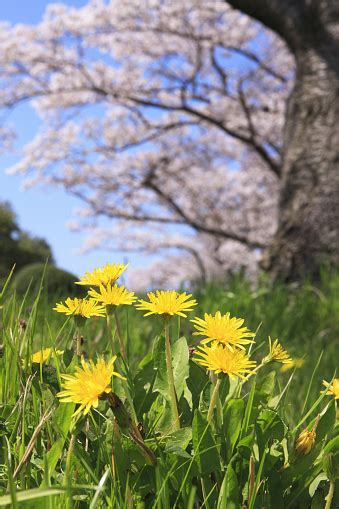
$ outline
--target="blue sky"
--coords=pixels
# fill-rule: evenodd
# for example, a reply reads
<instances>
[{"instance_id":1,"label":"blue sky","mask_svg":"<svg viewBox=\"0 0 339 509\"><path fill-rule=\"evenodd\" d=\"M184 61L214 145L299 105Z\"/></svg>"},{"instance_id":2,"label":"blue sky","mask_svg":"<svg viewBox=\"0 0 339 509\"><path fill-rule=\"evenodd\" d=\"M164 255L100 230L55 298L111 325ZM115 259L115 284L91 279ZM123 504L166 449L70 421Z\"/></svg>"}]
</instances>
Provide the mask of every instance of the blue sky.
<instances>
[{"instance_id":1,"label":"blue sky","mask_svg":"<svg viewBox=\"0 0 339 509\"><path fill-rule=\"evenodd\" d=\"M123 253L112 253L102 250L82 255L76 253L86 235L79 233L73 233L68 230L66 223L72 216L73 210L81 205L79 201L60 190L33 188L27 191L20 191L23 182L21 176L10 176L4 171L18 159L11 154L0 155L0 200L9 200L18 216L21 228L35 235L44 237L51 244L58 266L79 275L84 272L109 261L121 261L127 258ZM40 21L46 6L53 2L45 0L16 0L12 2L5 0L0 0L0 19L15 23L23 23L34 24ZM15 124L19 137L19 145L30 140L39 124L39 121L27 103L13 112L8 119ZM76 7L84 6L87 0L64 0L62 3ZM129 255L129 259L135 265L142 263L142 259Z\"/></svg>"}]
</instances>

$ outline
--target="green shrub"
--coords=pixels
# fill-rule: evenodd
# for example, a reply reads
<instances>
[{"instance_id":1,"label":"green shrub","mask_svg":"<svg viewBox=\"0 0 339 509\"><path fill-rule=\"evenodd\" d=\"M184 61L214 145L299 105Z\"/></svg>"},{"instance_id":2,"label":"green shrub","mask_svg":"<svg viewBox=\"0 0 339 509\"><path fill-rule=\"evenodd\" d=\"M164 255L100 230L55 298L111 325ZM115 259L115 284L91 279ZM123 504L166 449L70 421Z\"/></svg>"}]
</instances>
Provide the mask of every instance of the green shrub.
<instances>
[{"instance_id":1,"label":"green shrub","mask_svg":"<svg viewBox=\"0 0 339 509\"><path fill-rule=\"evenodd\" d=\"M73 283L79 278L73 274L58 268L52 265L47 265L44 275L45 264L39 263L35 263L26 266L18 271L13 280L12 287L16 290L18 294L22 295L27 291L28 287L30 295L35 295L38 293L42 278L44 278L43 283L43 292L53 297L58 296L62 297L70 295L75 296L83 296L84 292L83 288Z\"/></svg>"},{"instance_id":2,"label":"green shrub","mask_svg":"<svg viewBox=\"0 0 339 509\"><path fill-rule=\"evenodd\" d=\"M48 259L50 264L54 264L53 255L51 248L45 239L34 236L22 230L19 225L18 219L9 203L0 201L0 284L4 283L14 263L18 271L22 268L30 264L43 263Z\"/></svg>"}]
</instances>

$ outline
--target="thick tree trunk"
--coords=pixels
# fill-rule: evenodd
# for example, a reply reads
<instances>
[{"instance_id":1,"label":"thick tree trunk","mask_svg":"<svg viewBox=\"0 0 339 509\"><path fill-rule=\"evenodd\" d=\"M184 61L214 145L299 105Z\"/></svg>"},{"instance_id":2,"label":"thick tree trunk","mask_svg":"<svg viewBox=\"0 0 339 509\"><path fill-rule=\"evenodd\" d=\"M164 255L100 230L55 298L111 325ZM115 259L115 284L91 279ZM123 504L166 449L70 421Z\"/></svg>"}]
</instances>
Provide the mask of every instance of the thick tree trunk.
<instances>
[{"instance_id":1,"label":"thick tree trunk","mask_svg":"<svg viewBox=\"0 0 339 509\"><path fill-rule=\"evenodd\" d=\"M263 265L271 274L275 280L280 279L292 281L301 279L308 275L315 278L318 274L320 266L327 262L338 264L339 260L339 4L337 0L257 0L227 0L229 4L258 20L277 33L285 40L293 53L296 61L296 75L295 86L287 106L281 175L282 181L278 230Z\"/></svg>"},{"instance_id":2,"label":"thick tree trunk","mask_svg":"<svg viewBox=\"0 0 339 509\"><path fill-rule=\"evenodd\" d=\"M274 279L297 280L306 276L317 277L321 265L327 262L332 263L339 263L339 38L334 40L326 36L324 41L311 41L312 45L307 44L296 51L297 72L295 86L290 98L287 110L282 171L282 184L280 202L279 227L269 254L267 267Z\"/></svg>"}]
</instances>

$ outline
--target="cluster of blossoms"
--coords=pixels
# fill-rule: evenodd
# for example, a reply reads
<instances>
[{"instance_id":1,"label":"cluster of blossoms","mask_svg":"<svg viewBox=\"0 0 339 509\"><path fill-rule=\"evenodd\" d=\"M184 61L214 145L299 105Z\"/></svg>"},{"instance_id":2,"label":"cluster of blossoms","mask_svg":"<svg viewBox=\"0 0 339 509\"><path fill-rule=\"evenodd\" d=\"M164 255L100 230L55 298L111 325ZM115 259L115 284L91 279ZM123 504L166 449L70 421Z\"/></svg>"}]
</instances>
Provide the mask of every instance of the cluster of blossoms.
<instances>
[{"instance_id":1,"label":"cluster of blossoms","mask_svg":"<svg viewBox=\"0 0 339 509\"><path fill-rule=\"evenodd\" d=\"M25 177L26 187L42 183L57 184L82 199L84 206L72 223L74 229L84 229L88 235L87 250L102 245L151 255L160 254L151 265L135 273L134 280L145 287L175 287L184 280L211 278L219 274L243 268L253 277L263 249L269 245L276 229L278 216L279 172L286 100L293 84L294 60L282 40L223 1L185 0L120 1L93 0L78 8L60 3L49 4L41 21L35 25L2 23L0 37L0 107L4 113L27 100L42 122L23 147L20 159L8 170ZM0 141L12 138L1 128ZM104 215L110 222L101 222ZM155 270L159 263L162 270Z\"/></svg>"},{"instance_id":2,"label":"cluster of blossoms","mask_svg":"<svg viewBox=\"0 0 339 509\"><path fill-rule=\"evenodd\" d=\"M73 299L69 298L63 303L56 303L55 311L74 316L77 325L81 326L86 319L95 316L101 317L106 316L109 324L111 315L115 315L120 349L125 360L127 356L120 331L120 326L116 312L116 308L121 305L128 305L133 304L136 299L134 292L129 292L123 285L119 286L116 282L121 275L127 268L129 264L107 264L103 267L95 269L91 272L87 272L76 284L86 286L90 286L86 299ZM77 354L80 355L81 351L81 336L78 332L77 343Z\"/></svg>"},{"instance_id":3,"label":"cluster of blossoms","mask_svg":"<svg viewBox=\"0 0 339 509\"><path fill-rule=\"evenodd\" d=\"M195 361L216 373L227 373L232 379L236 376L243 378L254 373L256 363L250 359L245 350L245 345L255 342L251 339L255 336L247 327L243 327L244 319L230 318L230 312L223 315L218 311L214 316L205 313L204 319L198 318L193 319L192 322L197 330L193 335L200 335L204 337L196 353Z\"/></svg>"},{"instance_id":4,"label":"cluster of blossoms","mask_svg":"<svg viewBox=\"0 0 339 509\"><path fill-rule=\"evenodd\" d=\"M54 309L67 315L79 316L85 318L89 318L93 316L105 316L105 313L111 313L112 309L117 306L127 304L132 304L136 299L133 292L128 292L124 286L119 286L115 283L121 275L126 269L128 265L122 264L107 264L104 267L95 269L93 272L88 272L75 284L86 286L90 286L88 293L88 298L84 299L72 299L68 298L64 303L58 303ZM98 288L97 290L92 287Z\"/></svg>"},{"instance_id":5,"label":"cluster of blossoms","mask_svg":"<svg viewBox=\"0 0 339 509\"><path fill-rule=\"evenodd\" d=\"M109 319L114 314L121 355L127 361L125 349L117 314L117 307L121 305L132 305L136 301L136 308L146 312L144 316L161 315L164 323L166 362L171 408L173 413L175 429L180 429L180 420L173 374L170 335L170 321L175 316L187 318L186 313L191 311L198 304L191 294L157 290L147 294L148 300L140 299L123 286L119 286L116 281L127 268L125 264L108 264L85 274L77 284L91 286L85 299L69 298L63 303L58 303L54 309L58 312L73 316L78 329L87 318L107 316L107 327L111 327ZM231 317L229 312L223 314L219 310L213 314L204 313L204 318L196 317L191 320L195 330L192 336L202 336L200 343L194 350L193 361L209 371L214 386L207 417L211 422L222 377L228 375L230 379L243 383L258 372L262 367L272 362L280 362L283 366L284 370L301 366L304 359L292 359L276 338L273 342L269 336L269 352L258 364L250 358L250 351L255 341L255 334L246 327L242 318ZM95 364L91 359L88 363L81 357L81 353L77 347L77 351L80 361L74 374L61 375L64 380L62 391L57 394L61 402L72 402L79 405L74 415L87 414L92 407L97 408L99 399L112 394L111 380L113 376L126 379L113 368L118 356L114 355L107 361L100 356ZM306 454L314 447L316 423L310 432L307 428L300 433L296 443L296 451L301 454ZM339 379L335 379L330 383L324 380L325 392L339 399ZM50 358L53 349L45 349L34 354L32 358L32 363L42 363ZM53 350L54 355L62 355L62 350Z\"/></svg>"}]
</instances>

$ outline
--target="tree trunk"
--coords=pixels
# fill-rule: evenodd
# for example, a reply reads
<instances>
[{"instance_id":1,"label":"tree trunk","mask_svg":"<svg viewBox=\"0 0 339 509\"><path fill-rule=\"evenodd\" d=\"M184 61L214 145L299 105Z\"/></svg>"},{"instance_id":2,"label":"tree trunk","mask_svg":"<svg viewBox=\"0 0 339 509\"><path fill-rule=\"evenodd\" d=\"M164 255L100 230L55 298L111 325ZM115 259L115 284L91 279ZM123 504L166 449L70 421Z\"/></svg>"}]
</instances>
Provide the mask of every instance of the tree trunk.
<instances>
[{"instance_id":1,"label":"tree trunk","mask_svg":"<svg viewBox=\"0 0 339 509\"><path fill-rule=\"evenodd\" d=\"M296 76L294 89L287 105L281 176L282 180L278 231L262 265L271 273L273 280L280 279L290 281L302 279L306 276L316 278L323 263L339 264L339 4L337 0L225 0L233 7L261 22L285 40L295 57L296 63Z\"/></svg>"},{"instance_id":2,"label":"tree trunk","mask_svg":"<svg viewBox=\"0 0 339 509\"><path fill-rule=\"evenodd\" d=\"M295 51L296 63L296 77L295 86L287 105L282 168L282 182L280 202L279 226L273 243L263 264L275 280L295 281L306 277L317 278L321 266L326 263L338 264L339 260L339 32L332 34L321 26L310 31Z\"/></svg>"}]
</instances>

